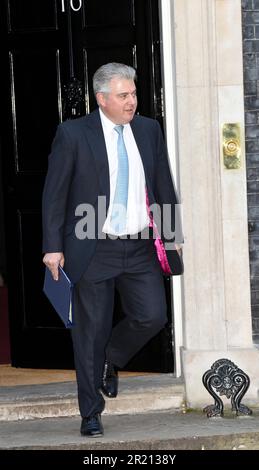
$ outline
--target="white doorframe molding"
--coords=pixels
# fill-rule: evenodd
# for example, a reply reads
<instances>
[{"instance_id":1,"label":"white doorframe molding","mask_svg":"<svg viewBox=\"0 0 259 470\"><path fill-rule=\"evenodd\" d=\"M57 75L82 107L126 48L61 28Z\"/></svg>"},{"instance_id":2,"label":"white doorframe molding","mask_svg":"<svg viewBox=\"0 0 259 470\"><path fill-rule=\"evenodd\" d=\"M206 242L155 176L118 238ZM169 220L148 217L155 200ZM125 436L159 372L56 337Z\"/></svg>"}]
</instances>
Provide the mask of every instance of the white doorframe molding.
<instances>
[{"instance_id":1,"label":"white doorframe molding","mask_svg":"<svg viewBox=\"0 0 259 470\"><path fill-rule=\"evenodd\" d=\"M163 87L164 113L164 119L165 133L171 169L172 173L178 193L180 196L179 175L178 144L177 131L177 116L176 93L175 61L174 40L174 27L173 4L172 0L159 0L160 17L161 39L162 73ZM180 349L183 344L183 336L182 313L183 306L182 297L183 286L182 285L181 277L177 276L172 278L172 304L174 315L173 322L174 326L174 330L173 334L174 338L175 356L175 371L176 377L181 376L181 368Z\"/></svg>"}]
</instances>

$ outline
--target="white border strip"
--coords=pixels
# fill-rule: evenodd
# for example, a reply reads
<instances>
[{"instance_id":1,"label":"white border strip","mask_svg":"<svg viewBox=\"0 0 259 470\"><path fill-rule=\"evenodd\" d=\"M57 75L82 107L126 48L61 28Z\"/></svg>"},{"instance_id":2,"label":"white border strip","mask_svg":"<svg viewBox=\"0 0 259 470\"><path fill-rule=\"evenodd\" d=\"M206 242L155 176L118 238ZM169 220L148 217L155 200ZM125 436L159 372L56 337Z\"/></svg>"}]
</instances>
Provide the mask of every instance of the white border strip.
<instances>
[{"instance_id":1,"label":"white border strip","mask_svg":"<svg viewBox=\"0 0 259 470\"><path fill-rule=\"evenodd\" d=\"M172 43L173 39L173 29L174 25L173 12L173 0L159 0L162 46L161 50L162 58L162 68L164 96L165 132L171 169L175 182L179 194L179 171L177 129L176 85L175 72L174 47ZM175 371L176 377L181 376L181 364L180 349L183 344L182 317L182 286L181 277L172 277L172 289L173 293L172 298L174 317L173 321L174 325L175 366Z\"/></svg>"}]
</instances>

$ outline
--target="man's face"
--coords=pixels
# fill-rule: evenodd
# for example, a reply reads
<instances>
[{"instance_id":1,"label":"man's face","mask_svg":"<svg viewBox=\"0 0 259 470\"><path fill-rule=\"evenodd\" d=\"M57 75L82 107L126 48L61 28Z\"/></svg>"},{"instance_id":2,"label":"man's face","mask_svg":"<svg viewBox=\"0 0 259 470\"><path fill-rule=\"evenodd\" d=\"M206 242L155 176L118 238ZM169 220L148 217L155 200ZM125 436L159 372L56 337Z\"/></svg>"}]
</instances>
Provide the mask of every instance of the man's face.
<instances>
[{"instance_id":1,"label":"man's face","mask_svg":"<svg viewBox=\"0 0 259 470\"><path fill-rule=\"evenodd\" d=\"M134 81L125 79L117 78L113 78L110 82L110 93L97 93L97 100L100 107L103 112L114 124L119 125L124 125L130 122L133 118L136 110L137 104L136 89Z\"/></svg>"}]
</instances>

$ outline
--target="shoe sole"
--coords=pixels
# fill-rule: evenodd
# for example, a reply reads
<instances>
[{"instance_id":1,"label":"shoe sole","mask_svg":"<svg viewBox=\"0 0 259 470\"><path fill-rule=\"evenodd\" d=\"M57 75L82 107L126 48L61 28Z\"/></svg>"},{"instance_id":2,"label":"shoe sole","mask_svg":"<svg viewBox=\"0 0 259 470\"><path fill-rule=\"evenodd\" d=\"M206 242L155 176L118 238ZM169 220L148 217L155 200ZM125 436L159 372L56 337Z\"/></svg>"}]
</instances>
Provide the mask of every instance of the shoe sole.
<instances>
[{"instance_id":1,"label":"shoe sole","mask_svg":"<svg viewBox=\"0 0 259 470\"><path fill-rule=\"evenodd\" d=\"M81 436L92 438L94 438L103 437L103 433L93 434L86 434L81 432L81 434L80 432Z\"/></svg>"},{"instance_id":2,"label":"shoe sole","mask_svg":"<svg viewBox=\"0 0 259 470\"><path fill-rule=\"evenodd\" d=\"M100 388L100 390L102 393L104 395L109 398L116 398L118 394L118 391L116 395L110 395L102 388Z\"/></svg>"}]
</instances>

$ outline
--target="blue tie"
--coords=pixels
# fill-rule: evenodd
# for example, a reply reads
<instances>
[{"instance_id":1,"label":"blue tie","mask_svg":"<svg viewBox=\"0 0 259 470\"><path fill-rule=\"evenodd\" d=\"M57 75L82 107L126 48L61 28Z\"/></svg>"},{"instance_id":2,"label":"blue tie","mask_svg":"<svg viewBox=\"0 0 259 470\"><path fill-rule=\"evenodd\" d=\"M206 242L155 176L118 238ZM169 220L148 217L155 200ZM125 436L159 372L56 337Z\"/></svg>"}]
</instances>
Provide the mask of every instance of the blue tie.
<instances>
[{"instance_id":1,"label":"blue tie","mask_svg":"<svg viewBox=\"0 0 259 470\"><path fill-rule=\"evenodd\" d=\"M127 206L128 194L129 167L127 150L126 149L123 136L123 125L119 125L114 127L115 130L118 134L117 146L118 162L118 168L116 186L111 216L111 224L116 234L120 233L125 229L126 225Z\"/></svg>"}]
</instances>

